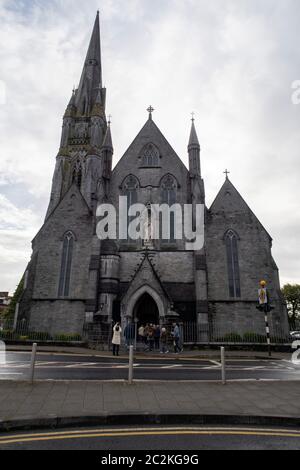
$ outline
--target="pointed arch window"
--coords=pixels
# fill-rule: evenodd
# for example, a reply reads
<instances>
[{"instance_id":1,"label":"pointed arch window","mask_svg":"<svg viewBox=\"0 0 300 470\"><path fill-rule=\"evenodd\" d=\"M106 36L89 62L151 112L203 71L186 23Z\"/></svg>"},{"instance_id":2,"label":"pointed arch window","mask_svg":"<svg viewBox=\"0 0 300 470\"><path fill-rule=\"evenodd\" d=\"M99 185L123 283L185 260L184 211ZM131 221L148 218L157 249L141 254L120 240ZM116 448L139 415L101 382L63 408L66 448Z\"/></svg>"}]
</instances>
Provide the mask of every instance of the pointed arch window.
<instances>
[{"instance_id":1,"label":"pointed arch window","mask_svg":"<svg viewBox=\"0 0 300 470\"><path fill-rule=\"evenodd\" d=\"M127 214L130 207L138 202L138 190L140 186L139 183L138 179L133 175L129 175L126 179L123 185L123 192L126 197L127 195ZM127 215L127 227L128 229L130 223L134 218ZM129 239L129 243L133 243L136 241Z\"/></svg>"},{"instance_id":2,"label":"pointed arch window","mask_svg":"<svg viewBox=\"0 0 300 470\"><path fill-rule=\"evenodd\" d=\"M141 163L143 167L155 167L159 166L160 153L156 146L151 143L145 146L142 151L141 156Z\"/></svg>"},{"instance_id":3,"label":"pointed arch window","mask_svg":"<svg viewBox=\"0 0 300 470\"><path fill-rule=\"evenodd\" d=\"M229 293L230 297L235 298L241 298L240 271L239 266L238 243L239 237L233 230L229 230L225 235L225 242L227 255L228 277L229 289Z\"/></svg>"},{"instance_id":4,"label":"pointed arch window","mask_svg":"<svg viewBox=\"0 0 300 470\"><path fill-rule=\"evenodd\" d=\"M169 174L164 177L161 183L161 196L162 204L166 204L171 207L176 204L177 198L177 191L178 187L177 180L173 176ZM175 243L175 214L172 212L170 215L170 239L163 239L161 233L162 243ZM162 223L160 223L160 227L162 227Z\"/></svg>"},{"instance_id":5,"label":"pointed arch window","mask_svg":"<svg viewBox=\"0 0 300 470\"><path fill-rule=\"evenodd\" d=\"M68 297L70 289L70 282L72 262L75 238L73 233L69 231L65 235L63 239L62 257L61 266L59 286L59 291L58 293L59 297Z\"/></svg>"},{"instance_id":6,"label":"pointed arch window","mask_svg":"<svg viewBox=\"0 0 300 470\"><path fill-rule=\"evenodd\" d=\"M73 170L72 179L72 183L75 183L78 187L80 190L81 188L83 172L82 164L81 160L78 159L74 165Z\"/></svg>"}]
</instances>

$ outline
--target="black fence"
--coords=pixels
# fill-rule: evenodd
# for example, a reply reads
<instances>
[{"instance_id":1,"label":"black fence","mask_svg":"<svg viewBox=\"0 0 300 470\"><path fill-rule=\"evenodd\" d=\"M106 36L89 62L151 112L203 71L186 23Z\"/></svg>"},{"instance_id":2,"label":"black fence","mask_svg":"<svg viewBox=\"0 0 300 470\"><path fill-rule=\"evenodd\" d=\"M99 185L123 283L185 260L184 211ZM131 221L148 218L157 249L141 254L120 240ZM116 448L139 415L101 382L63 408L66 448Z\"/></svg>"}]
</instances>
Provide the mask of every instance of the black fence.
<instances>
[{"instance_id":1,"label":"black fence","mask_svg":"<svg viewBox=\"0 0 300 470\"><path fill-rule=\"evenodd\" d=\"M82 342L82 334L78 333L58 333L54 335L50 335L48 332L38 331L32 331L30 327L26 321L19 322L15 326L13 320L3 320L0 324L0 340L5 341L15 341L24 342L28 341L51 342Z\"/></svg>"}]
</instances>

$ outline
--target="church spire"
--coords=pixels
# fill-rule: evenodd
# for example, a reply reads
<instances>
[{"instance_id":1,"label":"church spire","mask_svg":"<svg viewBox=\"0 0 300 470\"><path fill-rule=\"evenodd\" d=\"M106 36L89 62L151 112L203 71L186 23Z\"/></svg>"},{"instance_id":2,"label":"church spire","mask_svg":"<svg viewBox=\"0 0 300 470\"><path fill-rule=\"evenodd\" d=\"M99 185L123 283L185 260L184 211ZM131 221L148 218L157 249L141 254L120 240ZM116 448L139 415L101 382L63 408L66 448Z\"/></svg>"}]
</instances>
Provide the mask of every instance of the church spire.
<instances>
[{"instance_id":1,"label":"church spire","mask_svg":"<svg viewBox=\"0 0 300 470\"><path fill-rule=\"evenodd\" d=\"M102 87L102 70L101 57L100 34L100 25L99 12L98 10L95 22L90 42L84 65L79 86L76 95L76 106L80 115L88 115L92 110L99 93L99 89L101 90L100 97L102 106L105 106L105 91Z\"/></svg>"},{"instance_id":2,"label":"church spire","mask_svg":"<svg viewBox=\"0 0 300 470\"><path fill-rule=\"evenodd\" d=\"M194 117L193 115L189 142L188 146L189 162L189 168L191 176L201 176L200 155L200 146L195 126L194 121Z\"/></svg>"},{"instance_id":3,"label":"church spire","mask_svg":"<svg viewBox=\"0 0 300 470\"><path fill-rule=\"evenodd\" d=\"M195 122L194 115L194 113L192 113L192 123L189 142L189 147L196 147L200 149L200 146L196 130L194 122Z\"/></svg>"}]
</instances>

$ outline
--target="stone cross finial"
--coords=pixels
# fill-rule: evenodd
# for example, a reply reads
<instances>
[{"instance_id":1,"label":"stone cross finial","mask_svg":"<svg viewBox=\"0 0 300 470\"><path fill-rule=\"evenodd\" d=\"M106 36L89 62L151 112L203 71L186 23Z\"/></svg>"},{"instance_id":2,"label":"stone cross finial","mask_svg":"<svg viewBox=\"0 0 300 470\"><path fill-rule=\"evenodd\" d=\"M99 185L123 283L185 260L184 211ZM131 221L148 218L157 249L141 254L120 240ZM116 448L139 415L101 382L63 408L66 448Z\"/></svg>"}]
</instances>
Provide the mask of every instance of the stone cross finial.
<instances>
[{"instance_id":1,"label":"stone cross finial","mask_svg":"<svg viewBox=\"0 0 300 470\"><path fill-rule=\"evenodd\" d=\"M231 173L226 169L224 172L225 176L226 174L226 179L228 179L228 175Z\"/></svg>"},{"instance_id":2,"label":"stone cross finial","mask_svg":"<svg viewBox=\"0 0 300 470\"><path fill-rule=\"evenodd\" d=\"M195 113L193 112L191 113L192 117L192 122L196 121L195 120Z\"/></svg>"},{"instance_id":3,"label":"stone cross finial","mask_svg":"<svg viewBox=\"0 0 300 470\"><path fill-rule=\"evenodd\" d=\"M152 119L152 113L154 112L154 108L150 105L148 109L147 110L149 114L149 119Z\"/></svg>"}]
</instances>

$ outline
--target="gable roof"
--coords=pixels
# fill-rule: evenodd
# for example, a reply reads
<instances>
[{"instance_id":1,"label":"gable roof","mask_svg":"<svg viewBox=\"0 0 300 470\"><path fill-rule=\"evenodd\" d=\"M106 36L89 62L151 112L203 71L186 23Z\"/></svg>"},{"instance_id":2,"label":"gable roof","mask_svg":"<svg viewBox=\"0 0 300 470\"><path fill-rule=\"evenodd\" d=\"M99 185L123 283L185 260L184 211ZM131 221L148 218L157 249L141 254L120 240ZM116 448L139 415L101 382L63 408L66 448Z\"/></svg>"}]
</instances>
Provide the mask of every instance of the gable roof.
<instances>
[{"instance_id":1,"label":"gable roof","mask_svg":"<svg viewBox=\"0 0 300 470\"><path fill-rule=\"evenodd\" d=\"M258 218L254 213L228 177L227 177L219 192L216 197L209 210L211 214L222 211L229 213L235 211L243 212L247 212L251 214L262 228L266 232L272 242L272 237L265 228Z\"/></svg>"},{"instance_id":2,"label":"gable roof","mask_svg":"<svg viewBox=\"0 0 300 470\"><path fill-rule=\"evenodd\" d=\"M52 211L47 217L44 222L42 226L34 238L32 242L37 238L42 231L43 229L50 220L54 216L56 212L67 200L70 196L72 191L74 193L79 197L83 204L87 212L92 216L92 212L89 207L86 201L78 187L75 183L73 183L66 193L56 206L54 208Z\"/></svg>"},{"instance_id":3,"label":"gable roof","mask_svg":"<svg viewBox=\"0 0 300 470\"><path fill-rule=\"evenodd\" d=\"M147 261L149 266L150 265L152 272L155 278L158 282L163 292L168 300L171 301L171 299L168 293L164 287L158 274L149 256L149 252L146 252L143 259L140 264L133 277L129 284L127 289L123 296L124 297L127 293L130 287L138 276L143 266Z\"/></svg>"},{"instance_id":4,"label":"gable roof","mask_svg":"<svg viewBox=\"0 0 300 470\"><path fill-rule=\"evenodd\" d=\"M149 143L157 144L157 138L161 139L167 146L169 148L170 152L174 154L174 157L178 159L178 162L187 172L188 170L186 166L170 144L159 128L155 123L152 118L149 118L144 125L121 158L113 169L113 173L123 160L129 156L131 150L139 140L143 140L146 136Z\"/></svg>"}]
</instances>

